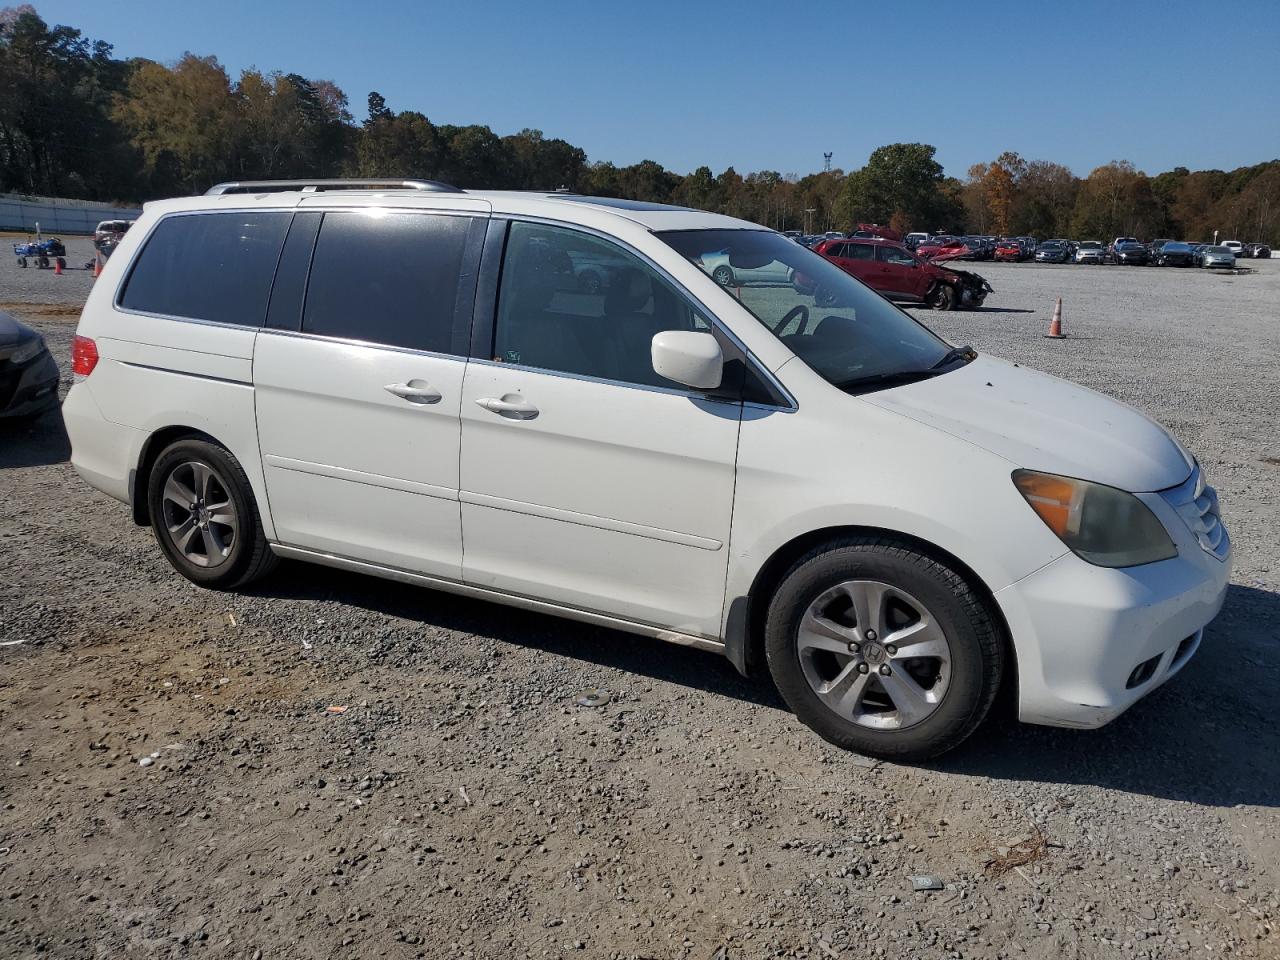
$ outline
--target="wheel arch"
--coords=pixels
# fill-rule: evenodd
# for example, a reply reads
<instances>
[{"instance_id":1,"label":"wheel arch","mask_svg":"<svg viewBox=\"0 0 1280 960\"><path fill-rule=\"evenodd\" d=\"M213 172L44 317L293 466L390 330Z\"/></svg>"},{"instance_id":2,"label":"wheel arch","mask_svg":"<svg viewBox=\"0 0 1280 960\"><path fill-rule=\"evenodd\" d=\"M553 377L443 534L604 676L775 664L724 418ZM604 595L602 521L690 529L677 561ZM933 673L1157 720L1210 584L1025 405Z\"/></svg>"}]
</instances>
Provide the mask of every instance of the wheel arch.
<instances>
[{"instance_id":1,"label":"wheel arch","mask_svg":"<svg viewBox=\"0 0 1280 960\"><path fill-rule=\"evenodd\" d=\"M134 522L140 526L149 526L151 522L147 501L147 484L151 469L163 450L175 442L185 439L199 439L226 447L220 440L204 431L186 425L173 425L154 431L144 442L129 485L131 510Z\"/></svg>"},{"instance_id":2,"label":"wheel arch","mask_svg":"<svg viewBox=\"0 0 1280 960\"><path fill-rule=\"evenodd\" d=\"M973 568L951 552L925 539L888 528L860 525L835 525L816 529L797 535L777 548L757 571L746 596L731 598L725 640L725 654L740 672L749 676L759 672L764 663L764 628L769 599L787 572L800 557L817 547L846 537L873 537L890 540L919 552L953 569L980 597L999 633L1011 667L1006 672L1006 683L1016 683L1017 660L1008 625L992 590Z\"/></svg>"}]
</instances>

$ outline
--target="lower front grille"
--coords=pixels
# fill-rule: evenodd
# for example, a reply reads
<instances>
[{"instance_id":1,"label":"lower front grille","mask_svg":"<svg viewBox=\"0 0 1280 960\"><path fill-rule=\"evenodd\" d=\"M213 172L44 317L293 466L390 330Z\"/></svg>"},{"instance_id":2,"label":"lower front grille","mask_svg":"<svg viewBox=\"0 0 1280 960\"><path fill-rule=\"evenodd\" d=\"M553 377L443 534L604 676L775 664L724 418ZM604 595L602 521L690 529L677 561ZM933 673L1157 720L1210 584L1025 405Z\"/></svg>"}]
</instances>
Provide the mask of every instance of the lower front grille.
<instances>
[{"instance_id":1,"label":"lower front grille","mask_svg":"<svg viewBox=\"0 0 1280 960\"><path fill-rule=\"evenodd\" d=\"M1126 689L1132 689L1145 683L1153 677L1159 665L1162 655L1158 654L1143 662L1133 669L1126 683Z\"/></svg>"},{"instance_id":2,"label":"lower front grille","mask_svg":"<svg viewBox=\"0 0 1280 960\"><path fill-rule=\"evenodd\" d=\"M1197 633L1187 637L1181 641L1175 651L1171 661L1171 667L1177 667L1184 659L1188 657L1193 650L1196 644L1198 636Z\"/></svg>"}]
</instances>

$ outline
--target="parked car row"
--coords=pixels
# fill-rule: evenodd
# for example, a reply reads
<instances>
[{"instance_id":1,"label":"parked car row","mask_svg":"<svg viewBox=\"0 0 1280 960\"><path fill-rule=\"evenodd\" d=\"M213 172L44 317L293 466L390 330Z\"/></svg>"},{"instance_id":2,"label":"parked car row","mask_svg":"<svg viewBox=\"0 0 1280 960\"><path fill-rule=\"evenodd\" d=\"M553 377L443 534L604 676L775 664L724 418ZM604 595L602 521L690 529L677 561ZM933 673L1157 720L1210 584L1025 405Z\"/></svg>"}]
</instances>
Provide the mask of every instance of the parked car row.
<instances>
[{"instance_id":1,"label":"parked car row","mask_svg":"<svg viewBox=\"0 0 1280 960\"><path fill-rule=\"evenodd\" d=\"M900 244L923 260L936 261L957 260L1015 262L1031 261L1043 263L1112 264L1174 266L1206 266L1204 251L1212 245L1160 238L1144 243L1133 237L1115 237L1108 245L1096 240L1075 240L1056 238L1040 241L1030 236L1005 237L938 234L911 232L902 237ZM811 249L832 240L855 239L877 239L898 241L897 235L885 229L869 229L875 225L860 224L859 229L851 232L830 231L820 234L806 234L789 230L785 235ZM1269 258L1272 250L1268 245L1227 240L1219 244L1236 258ZM1219 253L1210 258L1216 264L1221 260Z\"/></svg>"},{"instance_id":2,"label":"parked car row","mask_svg":"<svg viewBox=\"0 0 1280 960\"><path fill-rule=\"evenodd\" d=\"M1243 257L1260 258L1270 257L1270 248L1263 244L1243 245L1236 241L1227 241L1217 246L1160 238L1144 243L1131 236L1116 237L1107 245L1097 240L1072 240L1065 238L1053 238L1038 242L1030 237L923 236L916 234L914 251L919 257L932 262L951 260L993 260L1005 262L1033 261L1037 263L1064 264L1097 264L1218 267L1235 265L1235 259Z\"/></svg>"}]
</instances>

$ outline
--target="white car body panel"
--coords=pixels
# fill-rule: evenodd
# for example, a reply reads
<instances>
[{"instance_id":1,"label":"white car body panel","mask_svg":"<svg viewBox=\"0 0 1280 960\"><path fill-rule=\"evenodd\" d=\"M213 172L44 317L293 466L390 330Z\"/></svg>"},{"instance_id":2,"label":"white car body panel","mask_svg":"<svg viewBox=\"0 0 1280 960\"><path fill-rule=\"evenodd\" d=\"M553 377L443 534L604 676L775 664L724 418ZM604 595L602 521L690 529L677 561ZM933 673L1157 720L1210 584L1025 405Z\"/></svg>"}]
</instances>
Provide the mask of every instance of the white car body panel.
<instances>
[{"instance_id":1,"label":"white car body panel","mask_svg":"<svg viewBox=\"0 0 1280 960\"><path fill-rule=\"evenodd\" d=\"M461 500L466 543L463 579L471 584L545 598L709 638L720 637L741 404L703 400L683 393L564 376L500 364L471 362L468 366L462 406ZM477 401L518 396L539 410L533 419L510 419L482 407Z\"/></svg>"},{"instance_id":2,"label":"white car body panel","mask_svg":"<svg viewBox=\"0 0 1280 960\"><path fill-rule=\"evenodd\" d=\"M453 579L461 579L462 535L458 499L459 410L465 361L457 358L267 331L259 334L254 364L258 430L268 497L277 539L283 543ZM418 404L386 391L389 384L407 383L439 391L439 401Z\"/></svg>"},{"instance_id":3,"label":"white car body panel","mask_svg":"<svg viewBox=\"0 0 1280 960\"><path fill-rule=\"evenodd\" d=\"M147 443L161 430L186 427L215 437L244 465L269 538L281 552L714 648L734 640L735 621L766 563L792 542L820 531L855 529L911 537L950 557L988 593L1007 627L1017 666L1020 714L1026 720L1075 726L1100 726L1183 667L1223 600L1231 561L1208 553L1158 491L1184 482L1194 464L1176 440L1138 411L1084 388L986 356L929 380L855 397L835 388L800 360L705 271L677 254L654 230L762 228L739 220L675 208L618 208L543 194L363 192L204 196L149 205L108 262L86 305L77 333L95 340L101 360L90 377L74 386L63 407L77 471L100 490L129 503ZM491 362L241 327L179 320L119 310L114 300L130 264L160 217L170 213L251 208L439 209L556 222L603 234L653 264L723 328L787 397L780 405L715 401L685 391L637 387ZM1122 571L1092 566L1069 551L1028 506L1009 478L1020 467L1103 482L1141 495L1169 532L1179 550L1176 558ZM419 380L441 393L436 403L412 404L384 387ZM509 418L476 401L517 397L537 407L535 418ZM1161 658L1156 674L1132 690L1123 685L1130 669L1151 656Z\"/></svg>"},{"instance_id":4,"label":"white car body panel","mask_svg":"<svg viewBox=\"0 0 1280 960\"><path fill-rule=\"evenodd\" d=\"M1193 463L1165 430L1136 410L1089 389L1016 364L984 356L946 376L868 396L871 403L935 427L993 453L1018 467L1069 476L1082 477L1128 491L1154 491L1178 485L1190 474Z\"/></svg>"}]
</instances>

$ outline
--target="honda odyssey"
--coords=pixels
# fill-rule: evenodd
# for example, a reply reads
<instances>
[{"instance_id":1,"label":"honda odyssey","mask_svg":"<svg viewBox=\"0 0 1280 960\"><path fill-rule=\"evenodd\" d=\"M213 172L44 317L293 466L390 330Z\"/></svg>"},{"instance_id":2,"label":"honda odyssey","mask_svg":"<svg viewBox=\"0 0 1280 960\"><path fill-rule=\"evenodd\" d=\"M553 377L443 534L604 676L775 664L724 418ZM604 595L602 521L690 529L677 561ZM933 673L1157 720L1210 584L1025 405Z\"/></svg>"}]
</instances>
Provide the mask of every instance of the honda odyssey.
<instances>
[{"instance_id":1,"label":"honda odyssey","mask_svg":"<svg viewBox=\"0 0 1280 960\"><path fill-rule=\"evenodd\" d=\"M822 256L755 224L691 209L579 195L464 191L430 181L224 183L205 196L149 204L92 289L73 346L74 385L63 407L79 475L127 505L180 575L211 589L235 589L266 575L282 556L413 583L724 653L740 671L768 670L795 715L833 744L879 756L919 760L956 746L977 727L1003 684L1013 684L1022 721L1084 728L1103 725L1184 668L1223 602L1231 550L1215 494L1193 457L1157 423L1106 396L944 340ZM608 271L599 284L582 284L575 264Z\"/></svg>"}]
</instances>

